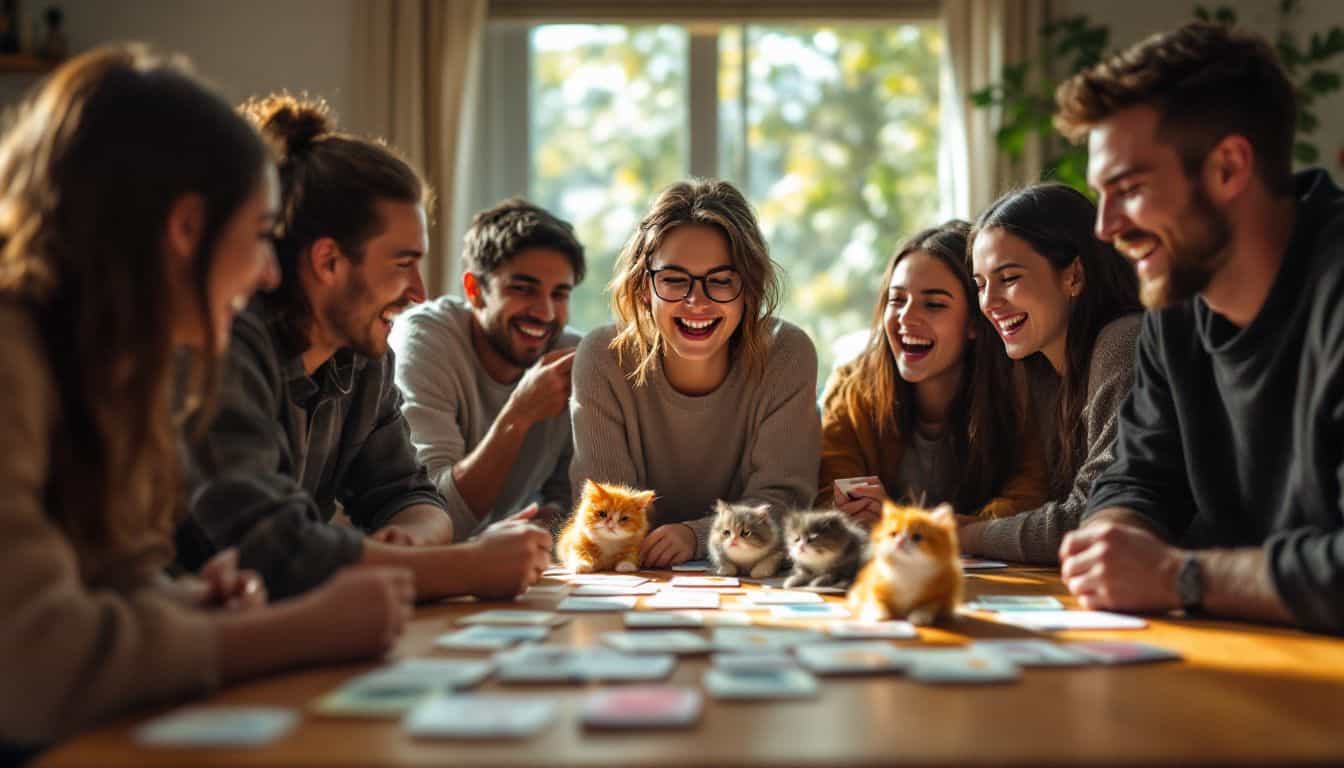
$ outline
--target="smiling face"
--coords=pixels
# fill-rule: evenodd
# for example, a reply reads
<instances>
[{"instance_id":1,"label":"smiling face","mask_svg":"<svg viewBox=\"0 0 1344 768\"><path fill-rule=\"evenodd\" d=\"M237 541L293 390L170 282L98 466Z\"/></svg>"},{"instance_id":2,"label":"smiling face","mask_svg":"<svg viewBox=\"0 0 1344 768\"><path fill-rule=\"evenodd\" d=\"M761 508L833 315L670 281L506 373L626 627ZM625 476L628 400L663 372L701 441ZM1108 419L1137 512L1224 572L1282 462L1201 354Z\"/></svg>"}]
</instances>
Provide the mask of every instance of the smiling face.
<instances>
[{"instance_id":1,"label":"smiling face","mask_svg":"<svg viewBox=\"0 0 1344 768\"><path fill-rule=\"evenodd\" d=\"M536 247L522 250L481 280L470 274L464 278L474 318L488 346L483 355L493 355L509 379L515 378L553 347L568 319L569 299L575 283L574 271L569 256L555 249Z\"/></svg>"},{"instance_id":2,"label":"smiling face","mask_svg":"<svg viewBox=\"0 0 1344 768\"><path fill-rule=\"evenodd\" d=\"M1089 132L1089 183L1101 193L1095 235L1110 242L1135 265L1141 284L1141 297L1146 307L1155 308L1186 300L1205 288L1228 257L1230 226L1225 215L1214 207L1198 178L1189 178L1175 147L1158 139L1159 115L1153 107L1142 106L1121 110L1097 125Z\"/></svg>"},{"instance_id":3,"label":"smiling face","mask_svg":"<svg viewBox=\"0 0 1344 768\"><path fill-rule=\"evenodd\" d=\"M716 228L699 225L682 225L668 233L650 259L651 271L675 266L685 274L659 273L664 280L670 276L693 283L689 297L679 301L664 300L654 288L653 277L648 278L647 288L649 305L655 324L667 347L668 355L676 360L668 363L710 367L717 364L725 365L730 352L729 342L742 321L745 301L741 291L733 300L723 303L713 301L706 295L704 282L689 279L702 277L723 284L711 290L728 290L727 282L742 279L730 271L710 272L732 267L727 240ZM659 288L666 295L668 288Z\"/></svg>"},{"instance_id":4,"label":"smiling face","mask_svg":"<svg viewBox=\"0 0 1344 768\"><path fill-rule=\"evenodd\" d=\"M228 344L233 319L245 308L255 291L272 289L279 284L280 276L273 241L275 222L279 204L279 187L274 167L268 163L262 174L258 187L243 203L227 222L215 244L208 282L211 312L211 329L215 350L221 350ZM184 335L195 345L204 338L203 334L192 332ZM195 296L195 288L185 285L176 292L186 296ZM199 317L199 311L192 311L187 317Z\"/></svg>"},{"instance_id":5,"label":"smiling face","mask_svg":"<svg viewBox=\"0 0 1344 768\"><path fill-rule=\"evenodd\" d=\"M967 343L975 335L970 323L969 299L961 282L947 265L926 251L916 251L907 255L898 262L891 278L883 319L885 335L902 379L914 383L959 376Z\"/></svg>"},{"instance_id":6,"label":"smiling face","mask_svg":"<svg viewBox=\"0 0 1344 768\"><path fill-rule=\"evenodd\" d=\"M977 233L972 248L973 276L977 286L979 307L1003 340L1008 356L1018 361L1040 351L1060 371L1065 352L1071 299L1082 291L1080 262L1076 259L1066 268L1058 270L1024 240L1001 228L990 228Z\"/></svg>"},{"instance_id":7,"label":"smiling face","mask_svg":"<svg viewBox=\"0 0 1344 768\"><path fill-rule=\"evenodd\" d=\"M425 299L425 291L418 265L428 247L425 210L420 204L386 201L379 201L377 206L384 229L364 244L362 258L348 270L344 287L338 291L338 298L326 308L327 323L336 333L343 345L368 358L381 358L388 351L388 338L394 319L402 310Z\"/></svg>"}]
</instances>

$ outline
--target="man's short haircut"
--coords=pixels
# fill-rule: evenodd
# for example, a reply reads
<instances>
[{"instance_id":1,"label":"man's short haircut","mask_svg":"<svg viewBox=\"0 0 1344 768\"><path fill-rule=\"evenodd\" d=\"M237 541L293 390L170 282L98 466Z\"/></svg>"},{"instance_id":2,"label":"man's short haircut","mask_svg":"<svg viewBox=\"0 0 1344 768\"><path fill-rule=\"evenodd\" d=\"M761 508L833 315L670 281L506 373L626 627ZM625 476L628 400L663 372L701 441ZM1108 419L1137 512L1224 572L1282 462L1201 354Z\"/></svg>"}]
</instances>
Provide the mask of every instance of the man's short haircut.
<instances>
[{"instance_id":1,"label":"man's short haircut","mask_svg":"<svg viewBox=\"0 0 1344 768\"><path fill-rule=\"evenodd\" d=\"M559 251L567 257L573 270L576 285L584 279L586 266L583 247L577 239L571 224L554 216L544 209L516 196L501 202L475 215L464 237L462 257L465 269L481 278L486 277L523 250L530 248L545 248Z\"/></svg>"},{"instance_id":2,"label":"man's short haircut","mask_svg":"<svg viewBox=\"0 0 1344 768\"><path fill-rule=\"evenodd\" d=\"M1188 176L1196 176L1211 149L1227 135L1244 135L1255 151L1256 172L1275 195L1292 193L1292 152L1296 119L1295 92L1271 46L1263 38L1205 22L1193 22L1174 31L1155 35L1062 82L1056 93L1057 110L1054 125L1073 142L1085 139L1089 130L1116 113L1133 106L1148 105L1159 113L1159 138L1175 147Z\"/></svg>"}]
</instances>

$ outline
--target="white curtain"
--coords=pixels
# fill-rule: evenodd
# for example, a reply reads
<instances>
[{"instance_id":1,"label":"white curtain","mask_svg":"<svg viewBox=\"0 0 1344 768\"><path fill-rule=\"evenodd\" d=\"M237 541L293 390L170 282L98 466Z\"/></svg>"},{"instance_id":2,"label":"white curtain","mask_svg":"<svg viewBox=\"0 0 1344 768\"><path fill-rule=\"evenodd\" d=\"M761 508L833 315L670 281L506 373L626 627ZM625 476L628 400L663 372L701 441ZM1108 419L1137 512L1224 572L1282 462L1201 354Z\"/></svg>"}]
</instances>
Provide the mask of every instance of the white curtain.
<instances>
[{"instance_id":1,"label":"white curtain","mask_svg":"<svg viewBox=\"0 0 1344 768\"><path fill-rule=\"evenodd\" d=\"M422 172L436 193L431 211L430 250L422 268L430 297L449 291L455 286L457 242L448 242L444 233L457 232L466 173L464 148L471 146L471 119L477 99L475 84L489 0L355 0L352 114L345 122L349 129L386 139Z\"/></svg>"},{"instance_id":2,"label":"white curtain","mask_svg":"<svg viewBox=\"0 0 1344 768\"><path fill-rule=\"evenodd\" d=\"M994 140L1000 117L998 109L975 108L969 94L1000 79L1003 66L1040 58L1040 31L1047 19L1046 0L942 0L942 19L947 51L942 74L943 107L941 111L943 138L940 162L943 213L972 220L1002 192L1038 179L1042 165L1042 143L1037 136L1029 140L1021 160L1015 165L999 152Z\"/></svg>"}]
</instances>

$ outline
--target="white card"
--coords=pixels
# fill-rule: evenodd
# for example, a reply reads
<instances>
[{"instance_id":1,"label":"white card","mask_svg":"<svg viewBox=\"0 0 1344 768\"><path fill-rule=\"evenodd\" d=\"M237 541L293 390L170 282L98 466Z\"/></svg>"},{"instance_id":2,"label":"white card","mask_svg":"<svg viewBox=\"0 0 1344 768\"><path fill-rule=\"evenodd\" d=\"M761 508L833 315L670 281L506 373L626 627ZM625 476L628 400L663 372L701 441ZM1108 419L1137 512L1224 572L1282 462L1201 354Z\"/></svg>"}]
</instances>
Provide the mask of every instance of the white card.
<instances>
[{"instance_id":1,"label":"white card","mask_svg":"<svg viewBox=\"0 0 1344 768\"><path fill-rule=\"evenodd\" d=\"M630 653L655 653L692 654L707 653L710 648L709 643L700 635L683 630L651 630L640 632L608 632L601 635L601 641L615 650Z\"/></svg>"},{"instance_id":2,"label":"white card","mask_svg":"<svg viewBox=\"0 0 1344 768\"><path fill-rule=\"evenodd\" d=\"M634 596L580 597L571 596L561 600L557 607L558 611L575 612L595 612L626 611L634 608L638 598Z\"/></svg>"},{"instance_id":3,"label":"white card","mask_svg":"<svg viewBox=\"0 0 1344 768\"><path fill-rule=\"evenodd\" d=\"M612 651L600 648L590 648L578 661L579 679L586 681L600 681L619 682L660 680L670 676L677 663L675 655L642 653L637 655Z\"/></svg>"},{"instance_id":4,"label":"white card","mask_svg":"<svg viewBox=\"0 0 1344 768\"><path fill-rule=\"evenodd\" d=\"M537 732L553 721L558 711L557 702L547 698L476 694L433 698L423 703L410 713L404 721L404 727L411 735L422 738L514 738L528 736Z\"/></svg>"},{"instance_id":5,"label":"white card","mask_svg":"<svg viewBox=\"0 0 1344 768\"><path fill-rule=\"evenodd\" d=\"M893 673L903 671L908 664L904 657L888 643L875 641L871 642L830 642L799 646L795 651L801 664L806 668L818 674L835 674L840 675Z\"/></svg>"},{"instance_id":6,"label":"white card","mask_svg":"<svg viewBox=\"0 0 1344 768\"><path fill-rule=\"evenodd\" d=\"M729 587L737 587L741 585L738 577L716 576L676 576L671 579L670 584L673 588Z\"/></svg>"},{"instance_id":7,"label":"white card","mask_svg":"<svg viewBox=\"0 0 1344 768\"><path fill-rule=\"evenodd\" d=\"M515 599L522 601L536 599L545 599L562 597L570 591L569 585L565 584L538 584L530 587L522 594Z\"/></svg>"},{"instance_id":8,"label":"white card","mask_svg":"<svg viewBox=\"0 0 1344 768\"><path fill-rule=\"evenodd\" d=\"M705 627L748 627L753 624L752 617L742 612L705 612L700 615Z\"/></svg>"},{"instance_id":9,"label":"white card","mask_svg":"<svg viewBox=\"0 0 1344 768\"><path fill-rule=\"evenodd\" d=\"M1049 610L1064 610L1064 605L1056 598L1051 596L1029 595L983 595L972 602L968 602L964 607L973 610L980 610L998 612L1032 611Z\"/></svg>"},{"instance_id":10,"label":"white card","mask_svg":"<svg viewBox=\"0 0 1344 768\"><path fill-rule=\"evenodd\" d=\"M911 664L906 675L913 680L929 683L997 683L1014 681L1021 677L1020 667L1000 656L965 649L930 649L910 653Z\"/></svg>"},{"instance_id":11,"label":"white card","mask_svg":"<svg viewBox=\"0 0 1344 768\"><path fill-rule=\"evenodd\" d=\"M984 570L1005 568L1009 566L1004 562L963 556L961 559L961 565L964 570Z\"/></svg>"},{"instance_id":12,"label":"white card","mask_svg":"<svg viewBox=\"0 0 1344 768\"><path fill-rule=\"evenodd\" d=\"M1067 647L1103 664L1112 665L1175 660L1179 660L1183 657L1176 651L1147 643L1122 641L1103 641L1080 641L1068 644Z\"/></svg>"},{"instance_id":13,"label":"white card","mask_svg":"<svg viewBox=\"0 0 1344 768\"><path fill-rule=\"evenodd\" d=\"M628 628L655 628L659 629L682 628L698 628L704 626L704 618L697 611L673 611L663 612L641 611L633 611L623 614L624 625Z\"/></svg>"},{"instance_id":14,"label":"white card","mask_svg":"<svg viewBox=\"0 0 1344 768\"><path fill-rule=\"evenodd\" d=\"M484 624L505 625L523 625L550 626L562 623L569 620L565 617L561 617L550 611L496 609L483 611L458 618L455 623L466 625Z\"/></svg>"},{"instance_id":15,"label":"white card","mask_svg":"<svg viewBox=\"0 0 1344 768\"><path fill-rule=\"evenodd\" d=\"M154 719L136 729L132 738L139 744L150 746L177 747L227 747L260 746L278 740L295 727L299 720L298 714L292 709L269 707L194 707L172 712Z\"/></svg>"},{"instance_id":16,"label":"white card","mask_svg":"<svg viewBox=\"0 0 1344 768\"><path fill-rule=\"evenodd\" d=\"M650 579L646 577L628 574L612 574L599 573L595 574L585 574L573 575L566 580L572 585L634 586L648 582Z\"/></svg>"},{"instance_id":17,"label":"white card","mask_svg":"<svg viewBox=\"0 0 1344 768\"><path fill-rule=\"evenodd\" d=\"M914 625L906 621L895 621L870 622L860 621L839 621L826 624L826 630L833 638L864 639L909 639L918 637L918 633Z\"/></svg>"},{"instance_id":18,"label":"white card","mask_svg":"<svg viewBox=\"0 0 1344 768\"><path fill-rule=\"evenodd\" d=\"M763 650L748 652L727 652L715 653L711 655L711 664L716 667L733 669L750 668L755 669L762 668L797 667L797 661L790 653L784 650Z\"/></svg>"},{"instance_id":19,"label":"white card","mask_svg":"<svg viewBox=\"0 0 1344 768\"><path fill-rule=\"evenodd\" d=\"M720 603L720 594L714 591L702 590L674 589L665 589L657 594L644 599L644 607L652 609L713 609L718 607Z\"/></svg>"},{"instance_id":20,"label":"white card","mask_svg":"<svg viewBox=\"0 0 1344 768\"><path fill-rule=\"evenodd\" d=\"M688 561L671 566L671 570L675 572L701 572L708 571L712 564L705 560L695 560L693 561Z\"/></svg>"},{"instance_id":21,"label":"white card","mask_svg":"<svg viewBox=\"0 0 1344 768\"><path fill-rule=\"evenodd\" d=\"M835 603L798 604L773 605L769 607L773 618L784 619L837 619L850 617L850 613L843 605Z\"/></svg>"},{"instance_id":22,"label":"white card","mask_svg":"<svg viewBox=\"0 0 1344 768\"><path fill-rule=\"evenodd\" d=\"M857 488L865 486L880 486L880 479L876 476L856 476L858 477L840 478L833 482L838 489L852 499L856 497L853 491Z\"/></svg>"},{"instance_id":23,"label":"white card","mask_svg":"<svg viewBox=\"0 0 1344 768\"><path fill-rule=\"evenodd\" d=\"M545 639L550 631L550 626L508 625L477 625L438 636L435 640L434 646L449 650L495 650L510 647L520 642L531 642Z\"/></svg>"},{"instance_id":24,"label":"white card","mask_svg":"<svg viewBox=\"0 0 1344 768\"><path fill-rule=\"evenodd\" d=\"M513 649L497 653L493 658L495 665L495 678L502 683L539 683L577 681L582 679L583 671L580 664L580 649L561 645L524 645Z\"/></svg>"},{"instance_id":25,"label":"white card","mask_svg":"<svg viewBox=\"0 0 1344 768\"><path fill-rule=\"evenodd\" d=\"M621 596L634 595L649 595L656 594L659 590L658 585L653 583L645 583L634 585L621 585L587 584L576 587L571 594L580 597Z\"/></svg>"},{"instance_id":26,"label":"white card","mask_svg":"<svg viewBox=\"0 0 1344 768\"><path fill-rule=\"evenodd\" d=\"M476 685L490 673L493 663L483 660L446 659L410 659L400 663L351 678L338 688L317 700L313 708L323 715L355 717L382 717L399 716L429 698Z\"/></svg>"},{"instance_id":27,"label":"white card","mask_svg":"<svg viewBox=\"0 0 1344 768\"><path fill-rule=\"evenodd\" d=\"M671 686L624 686L594 691L585 699L581 717L585 726L593 728L646 728L688 726L698 719L702 706L702 697L697 689Z\"/></svg>"},{"instance_id":28,"label":"white card","mask_svg":"<svg viewBox=\"0 0 1344 768\"><path fill-rule=\"evenodd\" d=\"M795 605L824 603L824 599L818 593L792 590L761 590L747 594L746 599L758 605Z\"/></svg>"},{"instance_id":29,"label":"white card","mask_svg":"<svg viewBox=\"0 0 1344 768\"><path fill-rule=\"evenodd\" d=\"M717 627L713 631L711 642L716 650L735 652L752 651L760 649L770 649L777 650L795 647L824 640L824 636L814 630L797 628Z\"/></svg>"},{"instance_id":30,"label":"white card","mask_svg":"<svg viewBox=\"0 0 1344 768\"><path fill-rule=\"evenodd\" d=\"M717 667L706 671L703 680L706 691L715 698L731 700L778 699L810 698L816 695L819 687L816 678L811 674L795 667L753 667L731 668Z\"/></svg>"},{"instance_id":31,"label":"white card","mask_svg":"<svg viewBox=\"0 0 1344 768\"><path fill-rule=\"evenodd\" d=\"M971 650L1001 657L1021 667L1060 667L1081 666L1093 663L1093 659L1086 654L1068 645L1058 644L1046 639L1028 638L1030 639L991 639L976 641L971 644Z\"/></svg>"},{"instance_id":32,"label":"white card","mask_svg":"<svg viewBox=\"0 0 1344 768\"><path fill-rule=\"evenodd\" d=\"M1140 618L1110 612L1074 610L1056 611L1001 612L994 615L997 621L1025 628L1044 631L1077 629L1082 630L1094 629L1100 630L1140 629L1147 626L1147 622Z\"/></svg>"}]
</instances>

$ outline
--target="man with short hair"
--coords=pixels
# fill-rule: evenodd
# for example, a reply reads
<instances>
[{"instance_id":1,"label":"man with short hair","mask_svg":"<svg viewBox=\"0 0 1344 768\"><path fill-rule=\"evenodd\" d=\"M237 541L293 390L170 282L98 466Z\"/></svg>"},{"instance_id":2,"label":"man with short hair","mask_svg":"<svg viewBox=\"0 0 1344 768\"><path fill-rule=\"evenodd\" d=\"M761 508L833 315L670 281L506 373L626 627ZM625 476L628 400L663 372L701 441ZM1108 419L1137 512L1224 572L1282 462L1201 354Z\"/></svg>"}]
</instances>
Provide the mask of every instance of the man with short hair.
<instances>
[{"instance_id":1,"label":"man with short hair","mask_svg":"<svg viewBox=\"0 0 1344 768\"><path fill-rule=\"evenodd\" d=\"M515 197L476 215L464 239L462 284L465 298L445 296L409 311L397 321L390 341L396 352L396 382L405 397L403 409L418 456L445 500L457 534L462 537L518 512L529 504L541 504L538 521L552 526L567 515L570 497L568 469L573 447L568 407L571 363L580 336L565 328L570 294L585 272L584 252L570 225L538 207Z\"/></svg>"},{"instance_id":2,"label":"man with short hair","mask_svg":"<svg viewBox=\"0 0 1344 768\"><path fill-rule=\"evenodd\" d=\"M1136 264L1147 311L1139 339L1134 390L1121 411L1116 462L1095 482L1083 526L1061 544L1062 578L1084 607L1142 611L1178 609L1261 621L1290 622L1315 631L1344 633L1344 312L1344 195L1321 169L1292 175L1291 160L1296 114L1292 87L1266 41L1218 26L1195 24L1147 40L1062 84L1056 123L1069 136L1089 142L1089 183L1101 194L1096 230Z\"/></svg>"}]
</instances>

